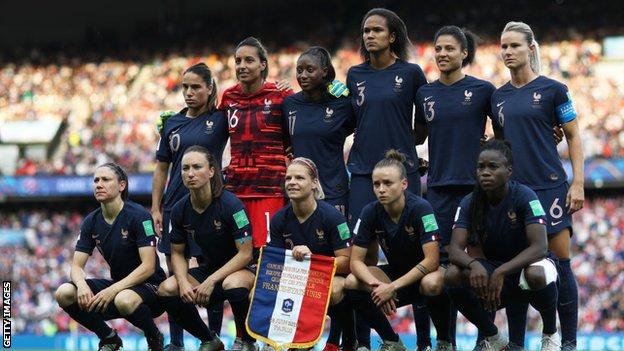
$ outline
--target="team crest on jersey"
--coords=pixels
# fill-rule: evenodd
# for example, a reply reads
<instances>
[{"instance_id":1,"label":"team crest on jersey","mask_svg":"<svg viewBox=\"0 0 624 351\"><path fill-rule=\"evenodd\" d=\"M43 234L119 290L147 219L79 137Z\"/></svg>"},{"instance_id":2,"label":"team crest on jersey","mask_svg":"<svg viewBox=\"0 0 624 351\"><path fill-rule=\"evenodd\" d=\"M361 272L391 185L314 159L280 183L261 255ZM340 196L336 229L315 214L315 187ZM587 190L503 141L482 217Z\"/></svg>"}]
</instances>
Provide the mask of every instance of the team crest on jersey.
<instances>
[{"instance_id":1,"label":"team crest on jersey","mask_svg":"<svg viewBox=\"0 0 624 351\"><path fill-rule=\"evenodd\" d=\"M205 129L206 134L213 134L214 130L214 122L212 121L206 121L206 131Z\"/></svg>"},{"instance_id":2,"label":"team crest on jersey","mask_svg":"<svg viewBox=\"0 0 624 351\"><path fill-rule=\"evenodd\" d=\"M517 215L511 208L507 213L510 223L510 226L513 228L517 227L518 222L517 217Z\"/></svg>"},{"instance_id":3,"label":"team crest on jersey","mask_svg":"<svg viewBox=\"0 0 624 351\"><path fill-rule=\"evenodd\" d=\"M395 79L394 91L397 92L397 93L402 91L402 88L403 78L397 75L396 74Z\"/></svg>"},{"instance_id":4,"label":"team crest on jersey","mask_svg":"<svg viewBox=\"0 0 624 351\"><path fill-rule=\"evenodd\" d=\"M405 231L411 239L415 235L415 231L413 226L407 225L406 224L404 228L405 230Z\"/></svg>"},{"instance_id":5,"label":"team crest on jersey","mask_svg":"<svg viewBox=\"0 0 624 351\"><path fill-rule=\"evenodd\" d=\"M270 99L265 99L264 102L264 108L262 112L264 114L270 114L271 110L271 106L272 102Z\"/></svg>"},{"instance_id":6,"label":"team crest on jersey","mask_svg":"<svg viewBox=\"0 0 624 351\"><path fill-rule=\"evenodd\" d=\"M324 120L326 122L330 122L332 121L333 113L334 115L334 110L329 107L327 107L325 111L325 115Z\"/></svg>"},{"instance_id":7,"label":"team crest on jersey","mask_svg":"<svg viewBox=\"0 0 624 351\"><path fill-rule=\"evenodd\" d=\"M221 222L216 219L213 220L214 228L216 231L220 231L222 228L222 222Z\"/></svg>"},{"instance_id":8,"label":"team crest on jersey","mask_svg":"<svg viewBox=\"0 0 624 351\"><path fill-rule=\"evenodd\" d=\"M541 106L541 101L542 95L538 92L534 92L533 95L533 103L532 107L535 108L540 108Z\"/></svg>"},{"instance_id":9,"label":"team crest on jersey","mask_svg":"<svg viewBox=\"0 0 624 351\"><path fill-rule=\"evenodd\" d=\"M187 234L191 235L191 236L195 241L195 230L193 229L191 229L191 225L189 224L183 224L183 227Z\"/></svg>"},{"instance_id":10,"label":"team crest on jersey","mask_svg":"<svg viewBox=\"0 0 624 351\"><path fill-rule=\"evenodd\" d=\"M321 229L316 229L316 232L317 238L320 242L321 241L325 239L324 236L324 231Z\"/></svg>"},{"instance_id":11,"label":"team crest on jersey","mask_svg":"<svg viewBox=\"0 0 624 351\"><path fill-rule=\"evenodd\" d=\"M128 230L124 228L122 228L121 231L121 235L123 240L127 240L128 238L128 234L129 236Z\"/></svg>"},{"instance_id":12,"label":"team crest on jersey","mask_svg":"<svg viewBox=\"0 0 624 351\"><path fill-rule=\"evenodd\" d=\"M473 95L472 91L466 90L464 92L464 101L461 103L464 105L471 105L472 101L471 99Z\"/></svg>"}]
</instances>

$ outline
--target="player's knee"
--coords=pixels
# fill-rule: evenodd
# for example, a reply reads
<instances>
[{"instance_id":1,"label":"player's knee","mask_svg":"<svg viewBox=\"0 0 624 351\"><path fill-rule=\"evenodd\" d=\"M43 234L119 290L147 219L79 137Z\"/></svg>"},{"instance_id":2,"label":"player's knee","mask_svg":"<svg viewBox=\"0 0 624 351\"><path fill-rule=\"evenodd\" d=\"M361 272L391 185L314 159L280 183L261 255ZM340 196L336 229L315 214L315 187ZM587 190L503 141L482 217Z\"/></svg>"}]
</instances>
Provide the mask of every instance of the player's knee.
<instances>
[{"instance_id":1,"label":"player's knee","mask_svg":"<svg viewBox=\"0 0 624 351\"><path fill-rule=\"evenodd\" d=\"M172 276L161 283L158 288L158 295L161 296L175 296L179 295L179 290L176 278Z\"/></svg>"},{"instance_id":2,"label":"player's knee","mask_svg":"<svg viewBox=\"0 0 624 351\"><path fill-rule=\"evenodd\" d=\"M119 293L115 296L114 302L115 306L121 315L128 315L133 313L136 309L142 302L142 300L139 295L134 292L130 290L124 290Z\"/></svg>"},{"instance_id":3,"label":"player's knee","mask_svg":"<svg viewBox=\"0 0 624 351\"><path fill-rule=\"evenodd\" d=\"M462 273L460 268L455 265L450 265L446 270L444 277L444 283L446 286L453 287L457 287L461 285L462 283Z\"/></svg>"},{"instance_id":4,"label":"player's knee","mask_svg":"<svg viewBox=\"0 0 624 351\"><path fill-rule=\"evenodd\" d=\"M436 273L432 273L434 274L429 274L424 277L421 281L420 290L423 295L430 296L435 296L439 295L443 293L444 283L444 278L442 274Z\"/></svg>"},{"instance_id":5,"label":"player's knee","mask_svg":"<svg viewBox=\"0 0 624 351\"><path fill-rule=\"evenodd\" d=\"M77 290L75 286L69 283L65 283L58 287L55 293L55 298L58 303L60 307L66 307L76 302L77 300Z\"/></svg>"},{"instance_id":6,"label":"player's knee","mask_svg":"<svg viewBox=\"0 0 624 351\"><path fill-rule=\"evenodd\" d=\"M531 266L524 268L524 276L530 289L535 290L543 288L546 286L546 279L543 267L539 266Z\"/></svg>"},{"instance_id":7,"label":"player's knee","mask_svg":"<svg viewBox=\"0 0 624 351\"><path fill-rule=\"evenodd\" d=\"M348 289L353 290L358 289L359 284L359 280L353 274L349 274L345 280L344 287L344 289Z\"/></svg>"},{"instance_id":8,"label":"player's knee","mask_svg":"<svg viewBox=\"0 0 624 351\"><path fill-rule=\"evenodd\" d=\"M338 303L342 300L344 296L345 281L346 280L342 279L340 281L336 282L336 281L332 284L332 288L330 298L330 304L334 305Z\"/></svg>"},{"instance_id":9,"label":"player's knee","mask_svg":"<svg viewBox=\"0 0 624 351\"><path fill-rule=\"evenodd\" d=\"M234 273L227 277L223 280L222 285L223 289L226 290L238 288L243 288L250 289L253 285L253 277L250 272L248 272L240 271Z\"/></svg>"}]
</instances>

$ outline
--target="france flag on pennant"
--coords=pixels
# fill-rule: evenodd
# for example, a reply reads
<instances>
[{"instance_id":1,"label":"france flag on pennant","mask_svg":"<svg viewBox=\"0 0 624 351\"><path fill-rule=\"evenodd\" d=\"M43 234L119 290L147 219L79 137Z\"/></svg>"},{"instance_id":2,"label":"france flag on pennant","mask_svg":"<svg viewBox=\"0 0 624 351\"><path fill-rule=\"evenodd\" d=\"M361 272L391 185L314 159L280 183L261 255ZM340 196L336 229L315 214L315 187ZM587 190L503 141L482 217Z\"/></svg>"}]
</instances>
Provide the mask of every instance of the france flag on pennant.
<instances>
[{"instance_id":1,"label":"france flag on pennant","mask_svg":"<svg viewBox=\"0 0 624 351\"><path fill-rule=\"evenodd\" d=\"M250 335L273 346L278 351L284 348L308 348L314 346L320 338L322 333L330 296L331 286L335 270L334 258L320 255L314 255L301 261L296 260L291 256L291 251L280 248L265 246L261 250L252 297L251 303L246 321L246 328Z\"/></svg>"}]
</instances>

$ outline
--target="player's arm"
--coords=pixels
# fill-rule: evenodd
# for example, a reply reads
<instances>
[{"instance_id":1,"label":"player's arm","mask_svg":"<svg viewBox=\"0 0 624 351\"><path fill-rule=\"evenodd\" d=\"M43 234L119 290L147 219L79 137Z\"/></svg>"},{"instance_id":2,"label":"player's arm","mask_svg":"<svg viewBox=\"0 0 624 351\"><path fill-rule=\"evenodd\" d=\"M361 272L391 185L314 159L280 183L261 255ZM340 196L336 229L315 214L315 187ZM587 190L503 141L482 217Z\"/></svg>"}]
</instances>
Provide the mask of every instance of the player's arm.
<instances>
[{"instance_id":1,"label":"player's arm","mask_svg":"<svg viewBox=\"0 0 624 351\"><path fill-rule=\"evenodd\" d=\"M86 273L84 272L84 268L88 259L90 255L87 253L80 251L75 251L71 267L70 274L71 281L76 285L80 283L84 283L86 278Z\"/></svg>"},{"instance_id":2,"label":"player's arm","mask_svg":"<svg viewBox=\"0 0 624 351\"><path fill-rule=\"evenodd\" d=\"M427 125L416 122L414 125L414 133L415 143L416 145L420 145L424 143L427 137L428 133Z\"/></svg>"},{"instance_id":3,"label":"player's arm","mask_svg":"<svg viewBox=\"0 0 624 351\"><path fill-rule=\"evenodd\" d=\"M351 248L350 267L351 273L362 282L370 287L377 285L381 282L372 274L370 272L365 262L366 253L368 248L355 245Z\"/></svg>"},{"instance_id":4,"label":"player's arm","mask_svg":"<svg viewBox=\"0 0 624 351\"><path fill-rule=\"evenodd\" d=\"M450 258L451 263L462 268L470 268L470 264L473 262L473 257L469 256L465 250L467 246L468 242L468 229L457 227L452 230L452 234L450 242L448 246L449 260Z\"/></svg>"},{"instance_id":5,"label":"player's arm","mask_svg":"<svg viewBox=\"0 0 624 351\"><path fill-rule=\"evenodd\" d=\"M140 265L124 278L109 287L114 289L118 292L131 287L145 282L149 277L153 275L156 269L156 258L157 256L155 247L151 246L145 246L143 247L139 247L138 250L141 261Z\"/></svg>"},{"instance_id":6,"label":"player's arm","mask_svg":"<svg viewBox=\"0 0 624 351\"><path fill-rule=\"evenodd\" d=\"M251 235L244 238L236 240L236 247L238 251L234 257L233 257L220 268L208 277L207 279L214 283L222 282L226 277L235 272L245 268L250 263L253 258L253 252L252 237Z\"/></svg>"},{"instance_id":7,"label":"player's arm","mask_svg":"<svg viewBox=\"0 0 624 351\"><path fill-rule=\"evenodd\" d=\"M581 209L583 207L584 199L584 158L578 123L577 119L574 119L567 123L563 124L563 129L568 146L572 167L573 179L566 200L566 206L568 206L571 213Z\"/></svg>"},{"instance_id":8,"label":"player's arm","mask_svg":"<svg viewBox=\"0 0 624 351\"><path fill-rule=\"evenodd\" d=\"M167 178L167 174L169 169L169 162L165 162L157 161L155 169L153 174L152 187L152 202L151 213L154 220L154 224L155 230L157 235L160 236L163 230L167 224L162 222L161 201L164 191Z\"/></svg>"},{"instance_id":9,"label":"player's arm","mask_svg":"<svg viewBox=\"0 0 624 351\"><path fill-rule=\"evenodd\" d=\"M522 251L511 260L503 264L496 269L504 275L507 275L521 271L525 267L546 257L548 250L548 244L546 230L546 225L539 223L531 223L526 226L526 234L529 244L527 248Z\"/></svg>"},{"instance_id":10,"label":"player's arm","mask_svg":"<svg viewBox=\"0 0 624 351\"><path fill-rule=\"evenodd\" d=\"M174 274L179 285L182 285L182 283L189 283L187 276L188 268L188 261L185 257L185 253L186 243L175 243L171 242L171 260L173 268Z\"/></svg>"},{"instance_id":11,"label":"player's arm","mask_svg":"<svg viewBox=\"0 0 624 351\"><path fill-rule=\"evenodd\" d=\"M391 283L395 291L419 281L427 274L438 269L439 265L439 245L437 241L431 241L433 242L428 242L422 245L422 249L424 254L424 259L418 263L418 264L405 274L392 282Z\"/></svg>"},{"instance_id":12,"label":"player's arm","mask_svg":"<svg viewBox=\"0 0 624 351\"><path fill-rule=\"evenodd\" d=\"M350 267L351 247L335 250L334 251L336 267L336 274L345 275L350 273Z\"/></svg>"}]
</instances>

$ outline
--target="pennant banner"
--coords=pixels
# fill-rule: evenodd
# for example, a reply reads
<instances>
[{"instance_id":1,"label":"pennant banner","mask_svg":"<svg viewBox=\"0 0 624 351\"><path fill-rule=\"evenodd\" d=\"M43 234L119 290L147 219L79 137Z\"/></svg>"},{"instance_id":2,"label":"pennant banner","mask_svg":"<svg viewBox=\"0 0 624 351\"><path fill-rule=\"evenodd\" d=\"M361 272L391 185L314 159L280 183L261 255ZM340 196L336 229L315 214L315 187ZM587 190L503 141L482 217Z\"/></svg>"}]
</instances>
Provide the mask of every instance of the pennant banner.
<instances>
[{"instance_id":1,"label":"pennant banner","mask_svg":"<svg viewBox=\"0 0 624 351\"><path fill-rule=\"evenodd\" d=\"M246 328L250 335L269 344L278 350L285 348L306 348L314 346L318 341L322 333L331 291L331 286L335 269L334 258L320 255L314 255L307 257L302 261L298 261L293 258L290 250L266 246L261 249L260 258L256 274L251 303L246 321Z\"/></svg>"}]
</instances>

